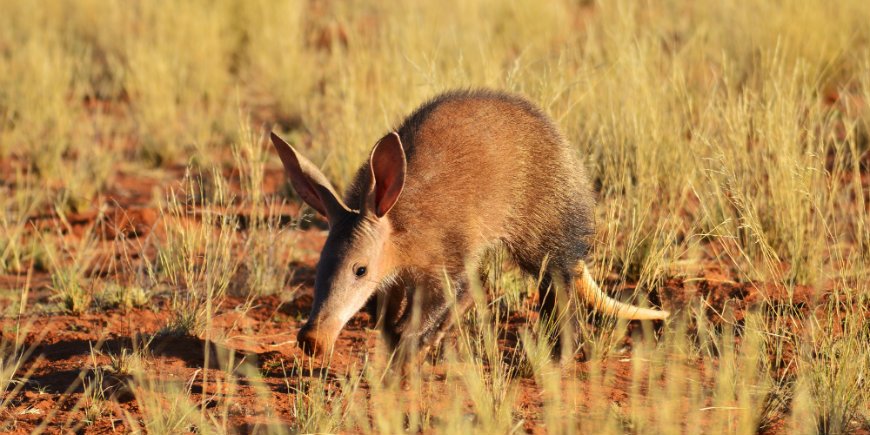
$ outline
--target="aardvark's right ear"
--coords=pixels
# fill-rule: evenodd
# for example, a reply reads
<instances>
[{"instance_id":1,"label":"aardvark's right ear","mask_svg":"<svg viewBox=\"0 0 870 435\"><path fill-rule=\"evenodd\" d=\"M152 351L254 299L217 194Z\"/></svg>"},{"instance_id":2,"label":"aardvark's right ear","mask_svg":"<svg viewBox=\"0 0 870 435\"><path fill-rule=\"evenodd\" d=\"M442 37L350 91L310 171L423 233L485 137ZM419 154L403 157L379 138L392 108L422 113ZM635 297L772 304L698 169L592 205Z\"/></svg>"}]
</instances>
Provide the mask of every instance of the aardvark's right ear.
<instances>
[{"instance_id":1,"label":"aardvark's right ear","mask_svg":"<svg viewBox=\"0 0 870 435\"><path fill-rule=\"evenodd\" d=\"M394 131L385 136L375 145L370 157L371 183L367 200L367 209L373 212L379 218L384 216L396 203L403 189L407 167L406 157L399 134Z\"/></svg>"},{"instance_id":2,"label":"aardvark's right ear","mask_svg":"<svg viewBox=\"0 0 870 435\"><path fill-rule=\"evenodd\" d=\"M351 211L337 195L331 184L317 167L298 153L285 141L272 131L271 140L277 151L292 185L299 196L309 205L327 218L331 225L343 214Z\"/></svg>"}]
</instances>

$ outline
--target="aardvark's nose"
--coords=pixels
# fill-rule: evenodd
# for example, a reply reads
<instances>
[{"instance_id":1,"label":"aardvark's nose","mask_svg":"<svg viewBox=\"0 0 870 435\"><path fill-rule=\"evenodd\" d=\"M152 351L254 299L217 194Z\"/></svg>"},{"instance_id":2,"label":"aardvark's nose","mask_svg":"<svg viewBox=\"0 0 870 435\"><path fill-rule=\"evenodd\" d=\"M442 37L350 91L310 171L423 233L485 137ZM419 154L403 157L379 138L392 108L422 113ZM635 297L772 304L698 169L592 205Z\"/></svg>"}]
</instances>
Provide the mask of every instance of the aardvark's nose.
<instances>
[{"instance_id":1,"label":"aardvark's nose","mask_svg":"<svg viewBox=\"0 0 870 435\"><path fill-rule=\"evenodd\" d=\"M324 354L328 344L324 342L321 334L319 334L316 328L312 328L309 324L305 324L300 330L297 336L297 343L307 355L314 356L318 356Z\"/></svg>"}]
</instances>

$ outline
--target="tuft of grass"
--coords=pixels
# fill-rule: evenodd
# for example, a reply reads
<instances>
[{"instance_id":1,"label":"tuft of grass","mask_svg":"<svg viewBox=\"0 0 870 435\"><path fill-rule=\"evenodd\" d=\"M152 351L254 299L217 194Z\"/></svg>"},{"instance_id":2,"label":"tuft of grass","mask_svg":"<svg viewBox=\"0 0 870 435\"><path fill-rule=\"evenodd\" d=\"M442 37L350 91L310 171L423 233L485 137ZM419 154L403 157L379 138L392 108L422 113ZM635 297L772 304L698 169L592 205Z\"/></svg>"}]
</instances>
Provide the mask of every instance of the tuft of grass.
<instances>
[{"instance_id":1,"label":"tuft of grass","mask_svg":"<svg viewBox=\"0 0 870 435\"><path fill-rule=\"evenodd\" d=\"M813 316L808 319L806 337L798 343L800 354L796 362L799 395L795 399L795 407L809 412L814 427L818 432L827 434L848 433L854 429L862 418L870 399L867 376L870 371L870 351L866 345L870 332L866 324L866 315L869 307L865 296L868 289L865 281L852 288L842 288L843 299L833 298L827 302L827 311L836 315L819 317ZM795 420L795 427L801 424Z\"/></svg>"},{"instance_id":2,"label":"tuft of grass","mask_svg":"<svg viewBox=\"0 0 870 435\"><path fill-rule=\"evenodd\" d=\"M91 352L91 360L92 366L90 370L85 371L80 374L80 380L83 391L82 396L76 406L82 409L84 417L83 424L88 426L92 425L101 419L108 412L108 401L111 394L109 386L107 384L107 375L105 369L97 365L94 350L92 347Z\"/></svg>"},{"instance_id":3,"label":"tuft of grass","mask_svg":"<svg viewBox=\"0 0 870 435\"><path fill-rule=\"evenodd\" d=\"M290 277L291 271L285 266L294 256L295 234L291 232L296 226L296 222L282 222L282 204L271 198L267 198L263 191L264 173L271 147L263 136L254 133L249 122L241 122L239 130L239 139L233 143L233 159L239 174L241 193L238 208L248 210L246 226L241 242L241 259L236 285L238 293L252 297L274 294L283 290Z\"/></svg>"},{"instance_id":4,"label":"tuft of grass","mask_svg":"<svg viewBox=\"0 0 870 435\"><path fill-rule=\"evenodd\" d=\"M457 323L456 349L447 349L446 358L448 366L448 382L462 385L468 399L471 403L471 415L459 410L459 416L467 415L468 418L453 418L445 420L443 429L447 431L478 430L488 433L508 433L517 425L513 412L517 398L516 371L510 364L511 358L506 358L499 343L499 333L505 329L503 321L488 304L485 292L479 282L475 282L465 291L470 291L474 302L471 312ZM455 403L458 408L462 409L461 404Z\"/></svg>"},{"instance_id":5,"label":"tuft of grass","mask_svg":"<svg viewBox=\"0 0 870 435\"><path fill-rule=\"evenodd\" d=\"M213 191L207 191L203 182L196 179L188 173L184 182L186 198L172 191L161 209L162 223L166 235L165 239L157 242L157 273L153 278L163 280L179 291L173 292L170 303L175 317L165 329L175 334L202 334L224 298L238 267L238 257L234 255L235 235L238 225L237 218L224 213L225 207L230 201L226 186L217 173L213 174L215 182Z\"/></svg>"},{"instance_id":6,"label":"tuft of grass","mask_svg":"<svg viewBox=\"0 0 870 435\"><path fill-rule=\"evenodd\" d=\"M28 231L27 219L43 205L45 199L40 190L36 189L31 185L32 181L20 171L16 171L13 186L0 186L0 273L21 272L26 270L25 262L30 261L37 261L33 246L28 244L25 236Z\"/></svg>"},{"instance_id":7,"label":"tuft of grass","mask_svg":"<svg viewBox=\"0 0 870 435\"><path fill-rule=\"evenodd\" d=\"M196 430L202 433L220 433L208 420L203 419L194 402L190 397L190 389L178 382L154 379L143 372L135 374L132 386L135 398L139 408L139 416L135 417L125 410L125 422L133 433L168 434L186 432Z\"/></svg>"},{"instance_id":8,"label":"tuft of grass","mask_svg":"<svg viewBox=\"0 0 870 435\"><path fill-rule=\"evenodd\" d=\"M89 276L90 271L97 263L97 249L98 241L94 233L94 225L90 225L84 232L81 237L72 239L59 228L56 239L59 245L58 251L50 250L46 251L51 267L51 287L54 293L54 297L59 301L62 308L70 313L77 314L83 313L89 309L93 300L93 282ZM51 240L43 237L43 246ZM71 232L71 227L66 223L67 234Z\"/></svg>"},{"instance_id":9,"label":"tuft of grass","mask_svg":"<svg viewBox=\"0 0 870 435\"><path fill-rule=\"evenodd\" d=\"M74 267L65 267L52 272L52 288L55 292L63 309L74 314L81 314L88 310L92 301L92 296L82 270Z\"/></svg>"},{"instance_id":10,"label":"tuft of grass","mask_svg":"<svg viewBox=\"0 0 870 435\"><path fill-rule=\"evenodd\" d=\"M25 339L32 328L27 324L22 324L19 319L14 325L14 331L3 331L0 335L0 397L0 415L3 419L3 427L11 417L14 421L14 416L9 415L10 407L15 401L19 393L23 390L34 370L33 366L27 368L26 363L31 360L38 344L45 335L45 331L38 332L30 345L26 346Z\"/></svg>"},{"instance_id":11,"label":"tuft of grass","mask_svg":"<svg viewBox=\"0 0 870 435\"><path fill-rule=\"evenodd\" d=\"M340 381L332 377L329 370L325 369L314 375L305 377L300 376L295 379L295 386L287 386L293 393L292 416L294 423L293 430L304 433L333 433L342 429L348 416L350 402L349 399L350 395L358 386L359 376L355 375L344 381ZM294 364L294 368L297 373L305 364L303 359L301 367L299 360Z\"/></svg>"},{"instance_id":12,"label":"tuft of grass","mask_svg":"<svg viewBox=\"0 0 870 435\"><path fill-rule=\"evenodd\" d=\"M125 285L115 282L108 282L102 290L93 295L97 306L103 309L120 308L126 312L134 308L139 308L147 306L151 301L151 296L148 290L138 285Z\"/></svg>"}]
</instances>

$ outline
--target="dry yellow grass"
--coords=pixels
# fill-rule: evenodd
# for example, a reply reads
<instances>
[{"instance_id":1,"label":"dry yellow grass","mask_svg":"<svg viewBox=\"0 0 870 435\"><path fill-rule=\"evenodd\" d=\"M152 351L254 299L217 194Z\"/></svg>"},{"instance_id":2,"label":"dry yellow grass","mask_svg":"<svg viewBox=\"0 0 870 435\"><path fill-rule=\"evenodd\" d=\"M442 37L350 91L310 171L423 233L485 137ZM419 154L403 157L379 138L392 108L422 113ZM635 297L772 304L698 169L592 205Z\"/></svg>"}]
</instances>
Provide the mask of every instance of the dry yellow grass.
<instances>
[{"instance_id":1,"label":"dry yellow grass","mask_svg":"<svg viewBox=\"0 0 870 435\"><path fill-rule=\"evenodd\" d=\"M591 265L612 285L633 284L639 294L655 289L663 301L676 290L687 292L676 319L657 332L643 324L625 355L624 325L595 319L580 324L587 362L562 367L550 360L544 325L527 325L503 361L507 317L523 310L528 285L494 259L495 289L462 324L435 372L445 381L434 384L425 368L403 384L382 381L391 376L375 351L344 372L299 377L309 360L283 369L295 415L266 415L262 429L271 432L518 432L532 427L550 433L844 433L870 430L870 296L870 109L870 2L856 0L468 1L421 2L243 1L0 0L0 219L0 273L23 278L0 290L7 329L30 323L17 315L49 316L27 303L32 273L47 273L69 312L92 311L93 289L106 278L88 271L100 249L91 232L74 241L36 224L38 215L101 212L118 196L118 184L132 174L155 180L154 207L163 210L151 236L135 243L123 239L122 285L149 295L171 294L169 330L217 340L212 323L241 269L247 310L258 296L293 291L284 262L303 252L294 246L296 228L279 225L283 207L263 191L267 170L279 168L260 136L269 127L289 138L342 188L377 138L425 99L455 87L490 87L523 93L551 114L585 162L598 191L598 237ZM242 378L268 409L273 393L259 369L229 353L195 376L212 396L194 399L190 384L166 381L148 364L138 365L129 380L140 414L125 413L117 423L129 430L156 433L236 431L231 416L238 411L231 399ZM29 347L4 335L0 345L0 415L10 430L22 416L7 411L25 386ZM759 295L749 310L715 312L698 287L712 274ZM519 408L522 383L534 383L541 398L533 416ZM631 379L621 379L612 368L628 357ZM247 207L248 229L240 236L240 217L227 211ZM615 400L608 392L627 382L624 399ZM240 185L238 198L226 188L234 180ZM180 166L190 174L179 187Z\"/></svg>"}]
</instances>

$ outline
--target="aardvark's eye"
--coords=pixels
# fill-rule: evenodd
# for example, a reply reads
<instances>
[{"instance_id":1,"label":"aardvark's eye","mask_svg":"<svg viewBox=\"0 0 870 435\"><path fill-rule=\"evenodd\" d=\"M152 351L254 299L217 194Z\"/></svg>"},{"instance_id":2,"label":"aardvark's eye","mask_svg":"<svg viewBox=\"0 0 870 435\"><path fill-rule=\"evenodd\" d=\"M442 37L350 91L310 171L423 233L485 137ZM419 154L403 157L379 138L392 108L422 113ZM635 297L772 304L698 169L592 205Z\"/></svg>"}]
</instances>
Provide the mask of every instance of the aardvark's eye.
<instances>
[{"instance_id":1,"label":"aardvark's eye","mask_svg":"<svg viewBox=\"0 0 870 435\"><path fill-rule=\"evenodd\" d=\"M355 276L359 278L365 276L367 272L367 268L364 266L357 266L354 271Z\"/></svg>"}]
</instances>

